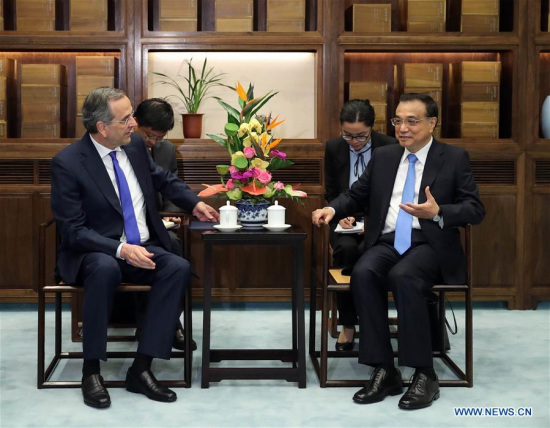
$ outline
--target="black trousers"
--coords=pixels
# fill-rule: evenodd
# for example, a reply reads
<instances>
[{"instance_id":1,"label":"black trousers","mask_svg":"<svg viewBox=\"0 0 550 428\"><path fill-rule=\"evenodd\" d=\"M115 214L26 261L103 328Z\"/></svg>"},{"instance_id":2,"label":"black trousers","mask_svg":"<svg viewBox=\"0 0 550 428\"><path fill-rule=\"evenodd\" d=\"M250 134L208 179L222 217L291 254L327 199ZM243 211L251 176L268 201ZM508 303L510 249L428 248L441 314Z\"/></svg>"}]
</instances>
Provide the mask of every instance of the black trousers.
<instances>
[{"instance_id":1,"label":"black trousers","mask_svg":"<svg viewBox=\"0 0 550 428\"><path fill-rule=\"evenodd\" d=\"M77 283L84 286L83 317L83 350L85 359L99 359L106 360L107 332L116 287L122 282L128 282L151 285L146 312L144 316L138 352L156 358L169 359L177 321L181 312L181 302L191 274L191 268L188 261L158 246L148 245L144 247L154 255L153 260L156 264L155 269L151 270L134 267L123 261L103 253L89 253L83 261Z\"/></svg>"},{"instance_id":2,"label":"black trousers","mask_svg":"<svg viewBox=\"0 0 550 428\"><path fill-rule=\"evenodd\" d=\"M333 250L333 267L351 270L363 252L364 246L364 234L343 234L334 232L336 225L331 227L330 240L331 246ZM339 323L345 326L353 326L357 324L357 313L351 292L338 292L337 295L337 303Z\"/></svg>"},{"instance_id":3,"label":"black trousers","mask_svg":"<svg viewBox=\"0 0 550 428\"><path fill-rule=\"evenodd\" d=\"M376 244L367 250L354 266L351 278L351 289L359 318L361 335L359 345L359 362L366 365L393 364L393 354L388 323L388 289L392 291L398 314L398 364L403 366L418 367L433 367L430 323L427 300L432 297L431 287L441 279L440 269L433 250L427 243L421 231L414 229L411 248L401 256L393 247L394 233L382 235Z\"/></svg>"}]
</instances>

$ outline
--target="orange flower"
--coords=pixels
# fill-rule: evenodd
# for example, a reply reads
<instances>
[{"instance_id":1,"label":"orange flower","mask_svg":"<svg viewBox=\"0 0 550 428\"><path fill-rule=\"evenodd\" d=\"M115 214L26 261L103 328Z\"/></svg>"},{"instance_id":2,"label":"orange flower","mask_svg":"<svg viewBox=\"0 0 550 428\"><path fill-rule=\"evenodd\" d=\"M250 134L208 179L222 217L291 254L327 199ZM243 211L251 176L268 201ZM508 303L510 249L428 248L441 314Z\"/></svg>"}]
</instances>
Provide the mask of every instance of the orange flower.
<instances>
[{"instance_id":1,"label":"orange flower","mask_svg":"<svg viewBox=\"0 0 550 428\"><path fill-rule=\"evenodd\" d=\"M245 186L241 188L242 191L247 193L251 195L257 196L262 195L266 193L267 189L266 187L257 187L254 182L251 185Z\"/></svg>"},{"instance_id":2,"label":"orange flower","mask_svg":"<svg viewBox=\"0 0 550 428\"><path fill-rule=\"evenodd\" d=\"M267 129L270 130L274 128L285 121L287 119L284 119L278 122L276 122L279 116L278 114L273 120L269 120L269 122L267 125Z\"/></svg>"},{"instance_id":3,"label":"orange flower","mask_svg":"<svg viewBox=\"0 0 550 428\"><path fill-rule=\"evenodd\" d=\"M237 82L236 89L240 99L246 102L247 100L247 94L246 92L240 83L241 82Z\"/></svg>"},{"instance_id":4,"label":"orange flower","mask_svg":"<svg viewBox=\"0 0 550 428\"><path fill-rule=\"evenodd\" d=\"M228 189L222 184L211 185L205 184L201 184L207 188L205 189L198 194L198 196L202 197L206 197L211 196L220 192L226 192L230 189Z\"/></svg>"}]
</instances>

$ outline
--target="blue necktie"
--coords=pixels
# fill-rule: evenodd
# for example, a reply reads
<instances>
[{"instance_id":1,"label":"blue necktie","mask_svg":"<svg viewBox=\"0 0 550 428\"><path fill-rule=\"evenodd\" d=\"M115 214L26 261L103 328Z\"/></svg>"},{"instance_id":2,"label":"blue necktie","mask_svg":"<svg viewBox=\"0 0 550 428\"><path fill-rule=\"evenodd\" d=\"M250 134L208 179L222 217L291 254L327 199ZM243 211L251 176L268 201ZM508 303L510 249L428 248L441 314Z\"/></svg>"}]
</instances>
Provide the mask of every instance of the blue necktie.
<instances>
[{"instance_id":1,"label":"blue necktie","mask_svg":"<svg viewBox=\"0 0 550 428\"><path fill-rule=\"evenodd\" d=\"M408 250L411 245L413 216L400 209L397 217L394 241L394 246L398 253L402 254ZM417 161L417 157L413 154L409 154L407 157L409 161L408 169L401 202L403 204L407 202L414 202L415 177L415 162Z\"/></svg>"},{"instance_id":2,"label":"blue necktie","mask_svg":"<svg viewBox=\"0 0 550 428\"><path fill-rule=\"evenodd\" d=\"M128 183L116 157L116 151L112 151L108 154L112 157L116 180L119 191L119 195L124 218L124 226L127 242L130 244L140 245L140 235L136 219Z\"/></svg>"}]
</instances>

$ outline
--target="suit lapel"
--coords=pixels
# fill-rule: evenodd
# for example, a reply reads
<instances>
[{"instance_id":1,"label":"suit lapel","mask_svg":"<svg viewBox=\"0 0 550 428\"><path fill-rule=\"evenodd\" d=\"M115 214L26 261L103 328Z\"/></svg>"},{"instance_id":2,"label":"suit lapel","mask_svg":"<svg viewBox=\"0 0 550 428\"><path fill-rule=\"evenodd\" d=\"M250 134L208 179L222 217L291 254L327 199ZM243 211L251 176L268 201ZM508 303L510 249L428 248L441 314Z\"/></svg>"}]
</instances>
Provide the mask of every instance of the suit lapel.
<instances>
[{"instance_id":1,"label":"suit lapel","mask_svg":"<svg viewBox=\"0 0 550 428\"><path fill-rule=\"evenodd\" d=\"M110 178L103 162L87 133L82 141L81 161L84 168L103 194L109 203L122 215L122 211L120 203Z\"/></svg>"},{"instance_id":2,"label":"suit lapel","mask_svg":"<svg viewBox=\"0 0 550 428\"><path fill-rule=\"evenodd\" d=\"M426 186L430 186L430 189L437 176L442 166L444 159L444 145L440 144L434 139L427 156L420 187L419 194L418 203L423 203L427 201L425 190Z\"/></svg>"},{"instance_id":3,"label":"suit lapel","mask_svg":"<svg viewBox=\"0 0 550 428\"><path fill-rule=\"evenodd\" d=\"M349 188L350 164L349 150L349 146L342 137L339 142L338 149L336 156L337 156L338 164L344 166L340 175L339 173L340 187L342 191Z\"/></svg>"}]
</instances>

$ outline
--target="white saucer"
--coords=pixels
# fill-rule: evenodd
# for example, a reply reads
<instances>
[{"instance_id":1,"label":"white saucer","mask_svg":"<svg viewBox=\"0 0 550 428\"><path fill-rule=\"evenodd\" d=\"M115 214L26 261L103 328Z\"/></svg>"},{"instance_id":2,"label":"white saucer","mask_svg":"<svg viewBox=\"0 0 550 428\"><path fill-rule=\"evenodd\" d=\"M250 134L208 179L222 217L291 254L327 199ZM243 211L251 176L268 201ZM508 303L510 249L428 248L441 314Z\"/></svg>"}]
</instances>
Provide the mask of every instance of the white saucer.
<instances>
[{"instance_id":1,"label":"white saucer","mask_svg":"<svg viewBox=\"0 0 550 428\"><path fill-rule=\"evenodd\" d=\"M292 226L288 224L280 225L274 225L264 224L263 227L271 231L278 232L278 231L282 231Z\"/></svg>"},{"instance_id":2,"label":"white saucer","mask_svg":"<svg viewBox=\"0 0 550 428\"><path fill-rule=\"evenodd\" d=\"M233 232L242 228L242 225L227 226L223 226L218 224L219 225L213 225L214 228L223 232Z\"/></svg>"}]
</instances>

